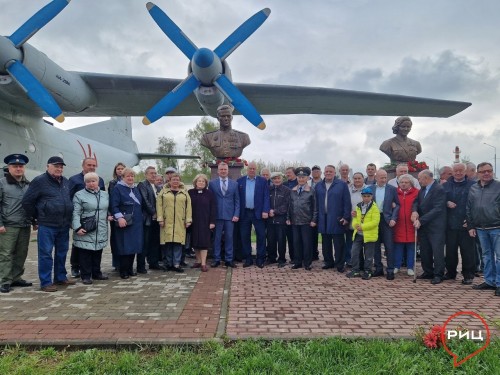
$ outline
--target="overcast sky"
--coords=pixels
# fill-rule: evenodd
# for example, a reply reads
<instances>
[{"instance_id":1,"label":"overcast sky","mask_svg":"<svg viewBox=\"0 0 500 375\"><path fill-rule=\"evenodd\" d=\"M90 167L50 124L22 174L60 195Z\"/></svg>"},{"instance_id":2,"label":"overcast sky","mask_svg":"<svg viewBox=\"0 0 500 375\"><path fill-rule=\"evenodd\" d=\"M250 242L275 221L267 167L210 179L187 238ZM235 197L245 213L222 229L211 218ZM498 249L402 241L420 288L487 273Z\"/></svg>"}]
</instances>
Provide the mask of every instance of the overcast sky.
<instances>
[{"instance_id":1,"label":"overcast sky","mask_svg":"<svg viewBox=\"0 0 500 375\"><path fill-rule=\"evenodd\" d=\"M297 1L283 0L255 1L233 0L157 0L156 4L166 12L198 47L214 48L251 15L265 7L271 8L270 18L228 58L234 82L261 83L329 87L428 97L472 102L472 107L448 119L414 118L410 137L421 142L423 151L417 160L442 166L453 163L453 149L459 145L463 156L475 162L494 161L494 149L483 144L488 143L500 149L500 95L499 88L500 58L498 16L500 12L500 2L496 0L469 1L465 0L424 0L409 2L397 0L322 0ZM178 78L186 77L188 60L160 30L146 10L145 1L131 0L73 0L66 9L28 42L67 70ZM293 115L289 116L263 116L268 128L264 132L256 129L240 116L235 117L232 127L250 134L252 144L245 149L243 156L246 160L261 159L274 162L300 160L309 165L337 164L341 160L350 164L354 171L363 170L369 161L383 166L389 159L378 149L382 141L393 136L391 129L395 117ZM134 138L142 152L154 152L159 135L176 139L179 154L184 152L185 135L202 117L164 117L152 126L145 128L138 117L133 119ZM9 35L37 10L46 4L45 0L0 0L0 34ZM66 129L91 122L87 119L68 118L61 127Z\"/></svg>"}]
</instances>

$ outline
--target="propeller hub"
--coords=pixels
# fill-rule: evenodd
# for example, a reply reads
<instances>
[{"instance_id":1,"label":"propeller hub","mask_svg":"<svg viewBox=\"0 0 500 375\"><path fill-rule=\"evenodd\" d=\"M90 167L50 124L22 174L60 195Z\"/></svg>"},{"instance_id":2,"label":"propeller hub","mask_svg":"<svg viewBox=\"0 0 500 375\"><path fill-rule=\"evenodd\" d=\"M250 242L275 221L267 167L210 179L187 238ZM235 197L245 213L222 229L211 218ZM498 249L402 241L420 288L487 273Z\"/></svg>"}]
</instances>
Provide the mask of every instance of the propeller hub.
<instances>
[{"instance_id":1,"label":"propeller hub","mask_svg":"<svg viewBox=\"0 0 500 375\"><path fill-rule=\"evenodd\" d=\"M22 60L22 55L21 51L17 49L14 45L11 40L4 36L0 36L0 72L5 73L7 68L13 61L18 60Z\"/></svg>"},{"instance_id":2,"label":"propeller hub","mask_svg":"<svg viewBox=\"0 0 500 375\"><path fill-rule=\"evenodd\" d=\"M207 85L212 85L215 80L223 73L223 67L222 63L220 59L212 50L205 48L199 48L194 54L191 63L191 68L194 75L202 84Z\"/></svg>"}]
</instances>

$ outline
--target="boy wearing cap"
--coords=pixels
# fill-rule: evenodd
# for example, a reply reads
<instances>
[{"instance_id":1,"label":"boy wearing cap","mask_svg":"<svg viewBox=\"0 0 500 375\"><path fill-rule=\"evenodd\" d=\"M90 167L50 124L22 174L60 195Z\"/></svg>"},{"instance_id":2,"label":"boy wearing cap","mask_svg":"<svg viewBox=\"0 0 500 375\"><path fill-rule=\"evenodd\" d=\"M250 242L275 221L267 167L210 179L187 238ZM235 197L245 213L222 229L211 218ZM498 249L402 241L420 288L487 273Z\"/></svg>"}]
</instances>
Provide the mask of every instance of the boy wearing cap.
<instances>
[{"instance_id":1,"label":"boy wearing cap","mask_svg":"<svg viewBox=\"0 0 500 375\"><path fill-rule=\"evenodd\" d=\"M371 187L366 187L361 191L362 201L356 205L356 214L353 218L352 224L354 229L352 250L351 251L352 270L346 275L348 278L361 277L365 280L369 280L372 276L372 268L374 256L375 246L378 236L378 228L380 220L380 212L376 204L373 200L373 193ZM360 272L359 256L364 247L364 272L362 276Z\"/></svg>"},{"instance_id":2,"label":"boy wearing cap","mask_svg":"<svg viewBox=\"0 0 500 375\"><path fill-rule=\"evenodd\" d=\"M30 223L21 204L23 195L25 194L29 185L29 181L24 177L25 169L25 165L30 160L24 154L11 154L4 158L4 163L8 165L8 171L4 177L0 179L0 293L8 293L13 286L26 287L32 286L32 283L25 281L22 277L24 270L24 266L28 251L30 235Z\"/></svg>"},{"instance_id":3,"label":"boy wearing cap","mask_svg":"<svg viewBox=\"0 0 500 375\"><path fill-rule=\"evenodd\" d=\"M70 188L68 179L62 175L65 164L62 158L58 156L48 158L46 172L36 178L31 182L27 191L23 197L22 204L28 218L33 218L38 223L38 268L41 290L47 292L57 292L57 285L75 285L74 281L68 280L65 266L69 243L69 231L72 219L73 203L70 197ZM54 255L51 253L54 248Z\"/></svg>"}]
</instances>

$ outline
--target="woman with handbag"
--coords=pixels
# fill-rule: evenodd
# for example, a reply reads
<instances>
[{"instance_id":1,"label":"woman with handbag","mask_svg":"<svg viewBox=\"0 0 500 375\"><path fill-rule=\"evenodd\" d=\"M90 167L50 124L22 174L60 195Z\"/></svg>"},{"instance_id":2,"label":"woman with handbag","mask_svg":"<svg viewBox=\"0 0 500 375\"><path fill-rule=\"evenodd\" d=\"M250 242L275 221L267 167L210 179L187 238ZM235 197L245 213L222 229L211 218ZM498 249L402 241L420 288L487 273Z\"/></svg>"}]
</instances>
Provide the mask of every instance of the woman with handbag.
<instances>
[{"instance_id":1,"label":"woman with handbag","mask_svg":"<svg viewBox=\"0 0 500 375\"><path fill-rule=\"evenodd\" d=\"M109 202L108 193L99 189L99 177L95 172L91 172L84 175L85 188L79 191L74 195L73 202L74 208L72 220L72 227L74 228L73 241L74 248L78 249L80 269L80 273L83 284L92 284L93 280L107 280L108 276L104 275L101 271L101 261L103 248L107 245L108 239L108 226L107 221L113 219L107 215Z\"/></svg>"},{"instance_id":2,"label":"woman with handbag","mask_svg":"<svg viewBox=\"0 0 500 375\"><path fill-rule=\"evenodd\" d=\"M137 275L133 270L134 259L135 255L142 252L143 242L143 221L141 203L142 205L142 197L134 182L135 176L135 171L130 168L125 168L122 174L122 178L116 185L111 194L110 211L114 217L115 223L115 243L119 257L120 265L120 275L122 279L127 279L131 276Z\"/></svg>"}]
</instances>

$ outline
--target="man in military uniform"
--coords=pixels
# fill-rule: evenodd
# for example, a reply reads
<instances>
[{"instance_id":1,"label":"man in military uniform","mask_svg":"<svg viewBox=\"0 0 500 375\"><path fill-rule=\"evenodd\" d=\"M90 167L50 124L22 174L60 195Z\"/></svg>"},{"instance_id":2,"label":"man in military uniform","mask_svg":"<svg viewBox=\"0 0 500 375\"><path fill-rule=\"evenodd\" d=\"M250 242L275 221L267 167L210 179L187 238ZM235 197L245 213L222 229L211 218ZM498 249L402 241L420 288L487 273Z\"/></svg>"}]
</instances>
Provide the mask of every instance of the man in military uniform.
<instances>
[{"instance_id":1,"label":"man in military uniform","mask_svg":"<svg viewBox=\"0 0 500 375\"><path fill-rule=\"evenodd\" d=\"M24 176L25 170L25 165L30 160L24 154L13 154L5 157L4 161L8 166L8 171L4 178L0 178L0 293L8 293L14 286L25 287L33 286L31 282L28 282L21 278L24 272L24 266L28 251L30 235L30 223L21 204L22 198L28 188L29 182Z\"/></svg>"},{"instance_id":2,"label":"man in military uniform","mask_svg":"<svg viewBox=\"0 0 500 375\"><path fill-rule=\"evenodd\" d=\"M248 134L235 130L231 127L233 116L232 117L233 109L230 105L223 105L217 108L217 116L220 126L219 130L206 133L202 136L201 145L209 149L213 156L219 159L230 158L236 158L241 156L243 149L251 143Z\"/></svg>"}]
</instances>

